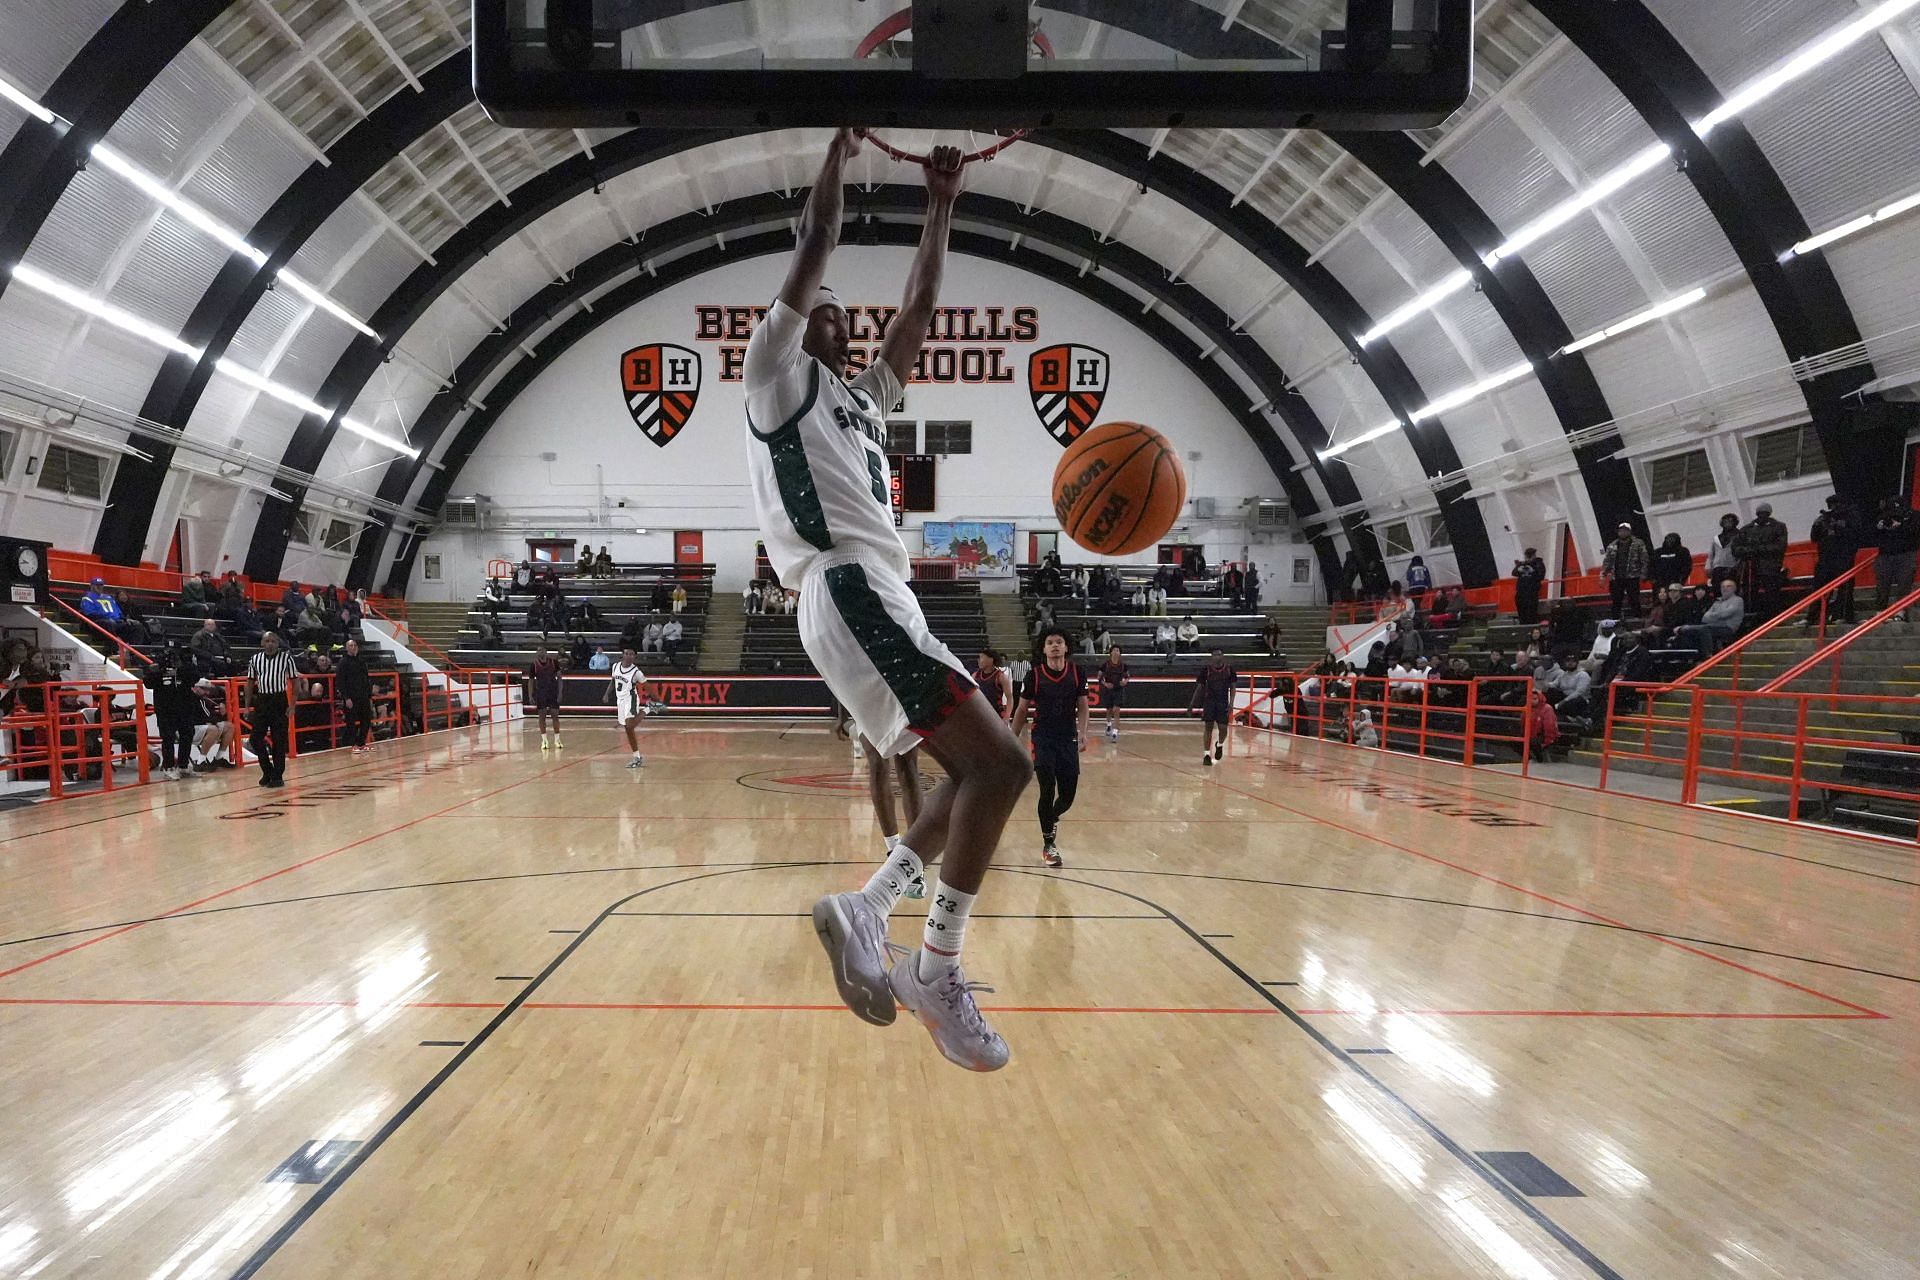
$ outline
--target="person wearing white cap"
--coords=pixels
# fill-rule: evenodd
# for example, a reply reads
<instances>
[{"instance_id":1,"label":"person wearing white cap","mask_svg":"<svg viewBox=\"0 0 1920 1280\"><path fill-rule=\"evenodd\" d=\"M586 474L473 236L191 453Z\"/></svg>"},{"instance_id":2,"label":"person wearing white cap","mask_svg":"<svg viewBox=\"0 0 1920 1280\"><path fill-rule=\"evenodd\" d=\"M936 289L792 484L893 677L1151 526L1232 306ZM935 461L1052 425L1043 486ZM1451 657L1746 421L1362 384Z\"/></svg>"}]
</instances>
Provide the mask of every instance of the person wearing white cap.
<instances>
[{"instance_id":1,"label":"person wearing white cap","mask_svg":"<svg viewBox=\"0 0 1920 1280\"><path fill-rule=\"evenodd\" d=\"M1007 1044L986 1022L960 969L961 946L970 911L1014 805L1033 775L1032 762L957 657L931 633L909 582L911 564L893 523L886 452L887 418L900 402L936 309L962 165L957 148L937 147L923 171L929 196L925 224L899 312L881 339L877 359L848 381L849 315L823 279L844 221L844 167L861 145L854 131L837 131L799 224L796 251L779 296L749 341L744 363L750 480L767 553L782 584L799 586L799 631L805 650L836 700L850 711L862 738L890 759L923 745L949 775L862 890L823 896L811 913L841 998L862 1021L888 1026L902 1003L927 1027L944 1057L974 1071L995 1071L1009 1060ZM945 855L918 949L890 967L886 917L924 876L923 856Z\"/></svg>"}]
</instances>

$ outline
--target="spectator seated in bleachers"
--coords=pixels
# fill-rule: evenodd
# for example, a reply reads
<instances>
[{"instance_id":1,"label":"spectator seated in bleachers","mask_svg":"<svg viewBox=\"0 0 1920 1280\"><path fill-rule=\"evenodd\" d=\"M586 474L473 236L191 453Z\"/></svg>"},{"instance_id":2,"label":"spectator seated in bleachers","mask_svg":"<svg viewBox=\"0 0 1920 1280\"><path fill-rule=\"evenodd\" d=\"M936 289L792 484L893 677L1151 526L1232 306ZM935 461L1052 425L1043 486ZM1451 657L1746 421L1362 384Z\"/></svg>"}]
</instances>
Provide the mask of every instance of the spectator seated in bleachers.
<instances>
[{"instance_id":1,"label":"spectator seated in bleachers","mask_svg":"<svg viewBox=\"0 0 1920 1280\"><path fill-rule=\"evenodd\" d=\"M1572 652L1561 656L1558 668L1549 674L1544 692L1547 700L1561 716L1587 716L1590 710L1589 697L1592 684L1591 674Z\"/></svg>"},{"instance_id":2,"label":"spectator seated in bleachers","mask_svg":"<svg viewBox=\"0 0 1920 1280\"><path fill-rule=\"evenodd\" d=\"M1548 751L1557 744L1559 736L1557 715L1554 708L1537 688L1530 695L1531 704L1529 750L1536 761L1545 761L1548 757Z\"/></svg>"},{"instance_id":3,"label":"spectator seated in bleachers","mask_svg":"<svg viewBox=\"0 0 1920 1280\"><path fill-rule=\"evenodd\" d=\"M496 616L499 608L508 604L509 600L507 590L498 577L490 577L483 594L484 602L493 605Z\"/></svg>"},{"instance_id":4,"label":"spectator seated in bleachers","mask_svg":"<svg viewBox=\"0 0 1920 1280\"><path fill-rule=\"evenodd\" d=\"M216 595L207 572L203 571L197 575L184 575L178 603L181 612L199 616L209 616L213 611Z\"/></svg>"},{"instance_id":5,"label":"spectator seated in bleachers","mask_svg":"<svg viewBox=\"0 0 1920 1280\"><path fill-rule=\"evenodd\" d=\"M676 583L670 597L670 603L671 613L680 614L685 611L688 603L688 595L683 584Z\"/></svg>"},{"instance_id":6,"label":"spectator seated in bleachers","mask_svg":"<svg viewBox=\"0 0 1920 1280\"><path fill-rule=\"evenodd\" d=\"M1176 630L1176 634L1180 649L1189 652L1193 650L1200 637L1200 630L1192 615L1188 613Z\"/></svg>"},{"instance_id":7,"label":"spectator seated in bleachers","mask_svg":"<svg viewBox=\"0 0 1920 1280\"><path fill-rule=\"evenodd\" d=\"M568 651L569 670L586 670L591 662L592 650L587 640L583 637L576 637Z\"/></svg>"},{"instance_id":8,"label":"spectator seated in bleachers","mask_svg":"<svg viewBox=\"0 0 1920 1280\"><path fill-rule=\"evenodd\" d=\"M189 641L189 647L200 669L204 673L222 676L232 674L234 670L231 647L221 630L218 620L208 616L194 633Z\"/></svg>"},{"instance_id":9,"label":"spectator seated in bleachers","mask_svg":"<svg viewBox=\"0 0 1920 1280\"><path fill-rule=\"evenodd\" d=\"M582 600L579 604L570 606L569 617L571 626L586 630L599 630L605 628L605 621L598 607L590 600Z\"/></svg>"},{"instance_id":10,"label":"spectator seated in bleachers","mask_svg":"<svg viewBox=\"0 0 1920 1280\"><path fill-rule=\"evenodd\" d=\"M615 565L610 555L608 546L603 543L594 560L593 575L597 577L610 578L615 576Z\"/></svg>"},{"instance_id":11,"label":"spectator seated in bleachers","mask_svg":"<svg viewBox=\"0 0 1920 1280\"><path fill-rule=\"evenodd\" d=\"M657 618L650 618L642 631L642 643L639 653L662 652L663 636L663 626Z\"/></svg>"},{"instance_id":12,"label":"spectator seated in bleachers","mask_svg":"<svg viewBox=\"0 0 1920 1280\"><path fill-rule=\"evenodd\" d=\"M530 593L533 588L534 578L532 566L529 561L523 559L515 568L513 573L511 590L515 593Z\"/></svg>"},{"instance_id":13,"label":"spectator seated in bleachers","mask_svg":"<svg viewBox=\"0 0 1920 1280\"><path fill-rule=\"evenodd\" d=\"M104 629L118 636L125 621L118 602L106 589L104 579L96 576L91 581L89 590L79 598L78 607L81 613Z\"/></svg>"},{"instance_id":14,"label":"spectator seated in bleachers","mask_svg":"<svg viewBox=\"0 0 1920 1280\"><path fill-rule=\"evenodd\" d=\"M683 626L677 616L669 615L662 627L661 636L662 649L670 665L677 666L677 657L684 633Z\"/></svg>"},{"instance_id":15,"label":"spectator seated in bleachers","mask_svg":"<svg viewBox=\"0 0 1920 1280\"><path fill-rule=\"evenodd\" d=\"M1410 664L1403 662L1394 664L1387 673L1387 683L1390 696L1397 701L1416 702L1424 699L1429 672L1427 660L1423 658L1414 658Z\"/></svg>"},{"instance_id":16,"label":"spectator seated in bleachers","mask_svg":"<svg viewBox=\"0 0 1920 1280\"><path fill-rule=\"evenodd\" d=\"M593 577L596 562L591 547L583 544L574 569L575 577L583 579Z\"/></svg>"},{"instance_id":17,"label":"spectator seated in bleachers","mask_svg":"<svg viewBox=\"0 0 1920 1280\"><path fill-rule=\"evenodd\" d=\"M332 630L324 613L315 604L308 604L302 608L295 622L294 640L297 646L310 646L331 644Z\"/></svg>"},{"instance_id":18,"label":"spectator seated in bleachers","mask_svg":"<svg viewBox=\"0 0 1920 1280\"><path fill-rule=\"evenodd\" d=\"M297 617L299 613L306 605L306 594L302 585L296 581L289 583L280 600L280 606L286 609L289 615Z\"/></svg>"},{"instance_id":19,"label":"spectator seated in bleachers","mask_svg":"<svg viewBox=\"0 0 1920 1280\"><path fill-rule=\"evenodd\" d=\"M1466 622L1468 606L1464 592L1458 585L1443 589L1435 601L1429 614L1432 626L1442 629L1450 629Z\"/></svg>"},{"instance_id":20,"label":"spectator seated in bleachers","mask_svg":"<svg viewBox=\"0 0 1920 1280\"><path fill-rule=\"evenodd\" d=\"M1745 601L1737 594L1733 578L1724 578L1720 583L1720 598L1706 609L1699 624L1682 626L1676 629L1672 641L1679 647L1695 649L1703 658L1711 655L1730 642L1738 633L1745 619Z\"/></svg>"},{"instance_id":21,"label":"spectator seated in bleachers","mask_svg":"<svg viewBox=\"0 0 1920 1280\"><path fill-rule=\"evenodd\" d=\"M136 601L132 600L124 590L116 590L113 597L123 617L121 637L135 644L142 645L154 643L154 636L144 608Z\"/></svg>"},{"instance_id":22,"label":"spectator seated in bleachers","mask_svg":"<svg viewBox=\"0 0 1920 1280\"><path fill-rule=\"evenodd\" d=\"M1177 629L1170 621L1162 620L1154 629L1154 648L1170 659L1175 655L1177 643Z\"/></svg>"},{"instance_id":23,"label":"spectator seated in bleachers","mask_svg":"<svg viewBox=\"0 0 1920 1280\"><path fill-rule=\"evenodd\" d=\"M1261 641L1269 657L1279 657L1282 653L1283 637L1281 627L1276 619L1269 619L1261 634Z\"/></svg>"},{"instance_id":24,"label":"spectator seated in bleachers","mask_svg":"<svg viewBox=\"0 0 1920 1280\"><path fill-rule=\"evenodd\" d=\"M597 673L606 673L611 671L611 659L604 646L595 646L587 667L589 671Z\"/></svg>"},{"instance_id":25,"label":"spectator seated in bleachers","mask_svg":"<svg viewBox=\"0 0 1920 1280\"><path fill-rule=\"evenodd\" d=\"M494 648L502 643L502 633L496 614L487 614L481 616L474 624L479 645L483 648Z\"/></svg>"},{"instance_id":26,"label":"spectator seated in bleachers","mask_svg":"<svg viewBox=\"0 0 1920 1280\"><path fill-rule=\"evenodd\" d=\"M1615 619L1609 618L1601 620L1587 655L1589 661L1604 662L1609 658L1616 642L1617 623Z\"/></svg>"}]
</instances>

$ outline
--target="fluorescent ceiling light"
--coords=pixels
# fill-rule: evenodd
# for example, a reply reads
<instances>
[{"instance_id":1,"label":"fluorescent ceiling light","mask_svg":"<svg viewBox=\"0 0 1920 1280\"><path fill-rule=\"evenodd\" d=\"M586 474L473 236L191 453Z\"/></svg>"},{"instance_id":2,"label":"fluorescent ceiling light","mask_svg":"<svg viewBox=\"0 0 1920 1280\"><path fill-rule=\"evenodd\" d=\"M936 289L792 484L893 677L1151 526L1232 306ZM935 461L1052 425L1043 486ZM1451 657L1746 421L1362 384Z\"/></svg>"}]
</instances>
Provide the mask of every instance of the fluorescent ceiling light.
<instances>
[{"instance_id":1,"label":"fluorescent ceiling light","mask_svg":"<svg viewBox=\"0 0 1920 1280\"><path fill-rule=\"evenodd\" d=\"M396 438L388 435L366 425L350 417L341 417L340 426L353 434L393 450L412 459L419 458L419 450Z\"/></svg>"},{"instance_id":2,"label":"fluorescent ceiling light","mask_svg":"<svg viewBox=\"0 0 1920 1280\"><path fill-rule=\"evenodd\" d=\"M51 124L55 118L54 114L24 91L4 78L0 76L0 98L4 98L45 124Z\"/></svg>"},{"instance_id":3,"label":"fluorescent ceiling light","mask_svg":"<svg viewBox=\"0 0 1920 1280\"><path fill-rule=\"evenodd\" d=\"M1695 304L1706 297L1706 289L1702 287L1670 299L1604 329L1595 332L1563 348L1556 354L1567 355L1583 351L1601 342L1618 336Z\"/></svg>"},{"instance_id":4,"label":"fluorescent ceiling light","mask_svg":"<svg viewBox=\"0 0 1920 1280\"><path fill-rule=\"evenodd\" d=\"M1521 251L1616 193L1630 183L1670 158L1672 149L1662 142L1646 148L1603 176L1593 184L1561 202L1531 222L1486 256L1485 261L1490 266Z\"/></svg>"},{"instance_id":5,"label":"fluorescent ceiling light","mask_svg":"<svg viewBox=\"0 0 1920 1280\"><path fill-rule=\"evenodd\" d=\"M378 341L381 336L357 317L317 288L289 270L283 269L277 273L278 278L311 304L333 316L368 337Z\"/></svg>"},{"instance_id":6,"label":"fluorescent ceiling light","mask_svg":"<svg viewBox=\"0 0 1920 1280\"><path fill-rule=\"evenodd\" d=\"M1746 111L1898 17L1920 7L1920 0L1886 0L1857 18L1816 39L1766 73L1738 88L1693 128L1703 137L1719 124ZM1671 158L1671 147L1656 142L1530 223L1483 257L1490 267L1532 245ZM1364 346L1460 290L1462 284L1452 277L1407 304L1359 339ZM1806 252L1820 245L1809 240L1791 252ZM1834 229L1844 235L1861 228L1855 226L1848 230Z\"/></svg>"},{"instance_id":7,"label":"fluorescent ceiling light","mask_svg":"<svg viewBox=\"0 0 1920 1280\"><path fill-rule=\"evenodd\" d=\"M24 263L15 265L11 274L16 281L154 344L198 361L204 354L203 349L186 344L169 332L116 306L98 300L79 289ZM332 411L303 394L229 359L219 358L215 366L217 372L306 413L323 418L332 418ZM416 460L420 452L408 444L350 418L343 418L340 425L351 432Z\"/></svg>"},{"instance_id":8,"label":"fluorescent ceiling light","mask_svg":"<svg viewBox=\"0 0 1920 1280\"><path fill-rule=\"evenodd\" d=\"M1806 254L1854 234L1880 222L1894 218L1920 207L1920 193L1916 193L1796 244L1788 252L1788 257Z\"/></svg>"},{"instance_id":9,"label":"fluorescent ceiling light","mask_svg":"<svg viewBox=\"0 0 1920 1280\"><path fill-rule=\"evenodd\" d=\"M230 250L262 267L268 260L267 255L251 244L239 233L197 205L181 196L119 151L103 142L95 144L91 151L92 157L104 168L122 178L144 194ZM289 270L283 269L276 273L291 289L313 305L367 336L379 340L379 335L359 319L316 287Z\"/></svg>"},{"instance_id":10,"label":"fluorescent ceiling light","mask_svg":"<svg viewBox=\"0 0 1920 1280\"><path fill-rule=\"evenodd\" d=\"M220 373L303 412L324 418L331 416L331 412L309 398L290 388L226 358L216 360L216 369Z\"/></svg>"},{"instance_id":11,"label":"fluorescent ceiling light","mask_svg":"<svg viewBox=\"0 0 1920 1280\"><path fill-rule=\"evenodd\" d=\"M1472 282L1471 273L1459 269L1445 278L1437 285L1397 309L1359 338L1360 345L1365 346L1398 328L1416 316L1430 309L1446 298L1458 293Z\"/></svg>"},{"instance_id":12,"label":"fluorescent ceiling light","mask_svg":"<svg viewBox=\"0 0 1920 1280\"><path fill-rule=\"evenodd\" d=\"M220 243L260 265L266 262L266 255L248 243L241 235L172 190L106 143L94 144L91 153L93 159L184 220Z\"/></svg>"},{"instance_id":13,"label":"fluorescent ceiling light","mask_svg":"<svg viewBox=\"0 0 1920 1280\"><path fill-rule=\"evenodd\" d=\"M1746 111L1852 46L1881 26L1920 6L1920 0L1886 0L1880 4L1807 45L1766 73L1748 82L1725 99L1721 105L1694 125L1696 132L1703 137L1720 124Z\"/></svg>"},{"instance_id":14,"label":"fluorescent ceiling light","mask_svg":"<svg viewBox=\"0 0 1920 1280\"><path fill-rule=\"evenodd\" d=\"M1392 434L1402 429L1404 424L1396 420L1368 430L1357 436L1318 452L1317 456L1323 460L1331 460L1352 449Z\"/></svg>"},{"instance_id":15,"label":"fluorescent ceiling light","mask_svg":"<svg viewBox=\"0 0 1920 1280\"><path fill-rule=\"evenodd\" d=\"M182 355L197 359L203 354L201 349L187 344L174 335L114 305L94 298L83 290L59 280L25 263L14 265L11 274L16 281L96 317L117 328Z\"/></svg>"},{"instance_id":16,"label":"fluorescent ceiling light","mask_svg":"<svg viewBox=\"0 0 1920 1280\"><path fill-rule=\"evenodd\" d=\"M1447 413L1532 373L1534 369L1533 363L1524 361L1480 382L1453 392L1432 402L1412 415L1411 420L1414 424Z\"/></svg>"},{"instance_id":17,"label":"fluorescent ceiling light","mask_svg":"<svg viewBox=\"0 0 1920 1280\"><path fill-rule=\"evenodd\" d=\"M1437 399L1411 415L1410 422L1414 424L1442 415L1526 376L1534 371L1533 363L1523 361L1480 382ZM1352 449L1395 433L1407 425L1396 420L1376 427L1318 452L1320 460L1331 460Z\"/></svg>"}]
</instances>

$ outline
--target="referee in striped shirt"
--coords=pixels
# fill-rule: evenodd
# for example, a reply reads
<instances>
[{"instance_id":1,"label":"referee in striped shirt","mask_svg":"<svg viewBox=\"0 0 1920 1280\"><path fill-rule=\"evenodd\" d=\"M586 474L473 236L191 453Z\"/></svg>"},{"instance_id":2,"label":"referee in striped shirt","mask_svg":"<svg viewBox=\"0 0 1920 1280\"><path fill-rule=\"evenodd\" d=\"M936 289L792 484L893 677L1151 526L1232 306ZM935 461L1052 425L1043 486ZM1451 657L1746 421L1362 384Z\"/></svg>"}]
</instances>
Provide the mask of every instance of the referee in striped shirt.
<instances>
[{"instance_id":1,"label":"referee in striped shirt","mask_svg":"<svg viewBox=\"0 0 1920 1280\"><path fill-rule=\"evenodd\" d=\"M271 788L281 788L287 751L289 726L295 690L296 669L293 657L281 649L281 639L277 633L268 630L262 638L262 650L251 658L247 671L248 691L252 714L252 733L249 745L255 753L262 770L260 785Z\"/></svg>"}]
</instances>

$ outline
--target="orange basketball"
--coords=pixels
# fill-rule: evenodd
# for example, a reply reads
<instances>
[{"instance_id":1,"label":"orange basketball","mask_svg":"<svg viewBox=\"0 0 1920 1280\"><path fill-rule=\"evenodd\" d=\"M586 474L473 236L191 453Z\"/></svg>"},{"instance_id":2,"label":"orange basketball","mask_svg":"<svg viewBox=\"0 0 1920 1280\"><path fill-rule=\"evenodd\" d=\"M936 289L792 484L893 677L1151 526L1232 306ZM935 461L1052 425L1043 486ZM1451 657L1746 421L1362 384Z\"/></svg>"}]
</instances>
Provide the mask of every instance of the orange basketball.
<instances>
[{"instance_id":1,"label":"orange basketball","mask_svg":"<svg viewBox=\"0 0 1920 1280\"><path fill-rule=\"evenodd\" d=\"M1186 498L1186 479L1177 453L1165 437L1151 427L1131 422L1110 422L1094 426L1066 449L1056 468L1053 483L1054 509L1064 532L1081 547L1098 555L1121 556L1154 545L1167 533L1182 512Z\"/></svg>"}]
</instances>

